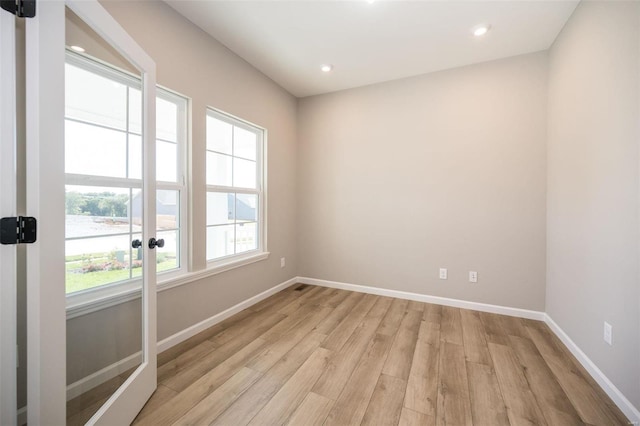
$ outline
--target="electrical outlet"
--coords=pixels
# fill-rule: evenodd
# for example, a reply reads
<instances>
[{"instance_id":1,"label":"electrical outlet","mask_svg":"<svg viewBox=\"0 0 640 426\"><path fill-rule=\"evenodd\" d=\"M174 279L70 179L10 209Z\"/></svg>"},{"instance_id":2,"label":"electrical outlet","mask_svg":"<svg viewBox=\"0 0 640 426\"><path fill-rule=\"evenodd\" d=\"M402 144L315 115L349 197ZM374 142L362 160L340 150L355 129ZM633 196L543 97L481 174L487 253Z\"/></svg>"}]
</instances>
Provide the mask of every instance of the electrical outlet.
<instances>
[{"instance_id":1,"label":"electrical outlet","mask_svg":"<svg viewBox=\"0 0 640 426\"><path fill-rule=\"evenodd\" d=\"M447 278L447 269L445 268L440 268L439 273L439 278L443 280L446 280Z\"/></svg>"},{"instance_id":2,"label":"electrical outlet","mask_svg":"<svg viewBox=\"0 0 640 426\"><path fill-rule=\"evenodd\" d=\"M608 323L605 320L604 325L604 340L607 344L612 345L612 326Z\"/></svg>"},{"instance_id":3,"label":"electrical outlet","mask_svg":"<svg viewBox=\"0 0 640 426\"><path fill-rule=\"evenodd\" d=\"M285 257L282 257L280 260L280 264L281 268L284 268L286 263Z\"/></svg>"},{"instance_id":4,"label":"electrical outlet","mask_svg":"<svg viewBox=\"0 0 640 426\"><path fill-rule=\"evenodd\" d=\"M475 271L469 271L469 282L476 283L477 283L478 279L478 273Z\"/></svg>"}]
</instances>

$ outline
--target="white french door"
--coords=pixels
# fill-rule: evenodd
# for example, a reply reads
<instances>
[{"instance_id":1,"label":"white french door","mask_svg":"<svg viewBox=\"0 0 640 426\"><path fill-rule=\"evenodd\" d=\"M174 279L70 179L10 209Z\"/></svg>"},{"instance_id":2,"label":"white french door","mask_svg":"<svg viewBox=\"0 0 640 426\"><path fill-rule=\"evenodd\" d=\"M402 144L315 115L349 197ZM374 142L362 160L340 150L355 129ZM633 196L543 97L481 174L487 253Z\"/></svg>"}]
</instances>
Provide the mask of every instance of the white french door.
<instances>
[{"instance_id":1,"label":"white french door","mask_svg":"<svg viewBox=\"0 0 640 426\"><path fill-rule=\"evenodd\" d=\"M8 12L0 10L0 217L16 217L16 174L15 157L16 149L15 128L16 124L15 37L15 17ZM17 408L16 392L16 245L0 245L0 425L15 425Z\"/></svg>"},{"instance_id":2,"label":"white french door","mask_svg":"<svg viewBox=\"0 0 640 426\"><path fill-rule=\"evenodd\" d=\"M69 13L78 19L130 65L138 73L141 84L141 109L137 137L141 142L139 156L130 156L129 130L125 136L110 137L120 131L97 122L87 123L75 120L76 128L96 127L101 132L97 139L86 133L73 143L79 149L90 153L99 143L111 147L111 154L119 148L119 137L126 139L125 160L127 168L123 177L103 173L102 181L108 181L117 193L125 188L129 195L128 230L135 228L140 237L133 242L137 258L135 280L129 272L129 290L133 285L139 293L140 336L135 355L140 359L116 390L89 420L88 424L125 425L132 421L156 388L156 256L152 240L155 236L155 65L152 60L96 0L53 0L37 2L36 17L26 21L27 121L27 213L38 218L38 242L27 247L28 423L40 425L60 425L66 422L65 410L68 381L78 364L91 364L91 360L70 362L66 352L67 324L66 303L70 277L78 281L79 272L71 267L70 243L65 241L65 228L69 228L69 215L66 211L65 195L69 190L70 162L69 139L71 135L65 100L66 55L65 24ZM90 239L82 234L74 240L74 247L85 243L88 262L95 260L100 238ZM129 270L134 267L133 250L119 248L112 253L118 264L128 263ZM140 159L140 176L130 177L129 157ZM82 180L75 175L74 188L83 187L86 195L96 182ZM86 273L80 281L86 293L91 295L90 281L97 282ZM98 286L118 286L121 282L109 282ZM117 330L112 330L108 338L117 339ZM134 215L134 191L139 212ZM100 250L108 257L110 248ZM117 358L116 365L124 365L122 360ZM93 385L101 383L79 380ZM74 324L84 319L73 318ZM117 340L111 347L121 346Z\"/></svg>"}]
</instances>

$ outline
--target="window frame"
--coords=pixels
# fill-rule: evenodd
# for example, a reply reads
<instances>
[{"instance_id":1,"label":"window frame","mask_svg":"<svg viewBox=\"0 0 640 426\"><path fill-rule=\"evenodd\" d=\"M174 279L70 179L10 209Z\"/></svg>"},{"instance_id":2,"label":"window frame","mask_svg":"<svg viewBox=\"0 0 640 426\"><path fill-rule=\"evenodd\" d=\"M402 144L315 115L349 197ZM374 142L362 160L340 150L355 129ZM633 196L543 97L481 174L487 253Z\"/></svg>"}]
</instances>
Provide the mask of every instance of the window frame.
<instances>
[{"instance_id":1,"label":"window frame","mask_svg":"<svg viewBox=\"0 0 640 426\"><path fill-rule=\"evenodd\" d=\"M156 195L158 190L173 190L179 192L179 223L177 228L179 235L179 267L171 270L156 272L158 283L184 275L189 272L189 242L190 237L189 228L189 200L191 196L188 184L188 147L190 143L189 133L190 107L190 99L174 91L162 87L158 85L156 93L157 97L168 101L177 100L178 112L176 151L178 157L176 175L177 173L177 182L168 182L156 180ZM156 229L156 233L163 232L163 230Z\"/></svg>"},{"instance_id":2,"label":"window frame","mask_svg":"<svg viewBox=\"0 0 640 426\"><path fill-rule=\"evenodd\" d=\"M207 161L205 159L205 198L210 193L228 193L253 194L257 196L258 201L257 218L256 223L258 227L257 237L258 241L257 248L212 259L207 259L207 229L211 226L206 223L206 210L204 227L205 233L205 258L208 270L226 270L230 268L247 264L267 258L269 254L267 247L267 175L266 171L267 157L267 130L263 127L213 107L207 107L205 119L209 117L216 119L250 132L256 134L256 189L240 187L219 185L209 185L206 181L206 175L208 167ZM205 154L209 152L216 152L207 148L205 136ZM232 158L245 159L242 157L237 157L231 154Z\"/></svg>"},{"instance_id":3,"label":"window frame","mask_svg":"<svg viewBox=\"0 0 640 426\"><path fill-rule=\"evenodd\" d=\"M188 158L191 142L190 134L191 98L157 84L156 97L174 103L177 107L177 129L176 151L177 159L176 182L156 181L156 190L169 190L178 191L179 201L178 232L180 244L176 248L179 252L179 267L170 270L157 272L157 288L159 289L172 281L189 275L190 199L192 195L189 189L188 170ZM139 291L140 277L133 278L105 284L71 293L66 293L67 309L67 318L71 318L136 298ZM138 90L142 90L142 83L139 78L127 71L88 55L75 52L68 49L65 52L65 63L78 67L103 77ZM142 189L142 179L84 175L65 173L65 185L116 187L138 189ZM72 118L74 122L110 129L111 127ZM122 132L137 134L128 130L114 129ZM156 229L155 233L164 231Z\"/></svg>"}]
</instances>

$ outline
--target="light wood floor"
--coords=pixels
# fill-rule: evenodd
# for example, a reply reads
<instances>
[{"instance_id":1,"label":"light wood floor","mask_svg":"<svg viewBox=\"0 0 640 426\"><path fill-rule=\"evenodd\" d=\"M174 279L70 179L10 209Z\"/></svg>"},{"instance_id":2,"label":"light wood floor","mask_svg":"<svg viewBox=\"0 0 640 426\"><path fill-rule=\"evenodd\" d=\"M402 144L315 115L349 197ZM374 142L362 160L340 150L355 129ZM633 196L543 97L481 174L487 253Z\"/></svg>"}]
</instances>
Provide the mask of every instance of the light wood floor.
<instances>
[{"instance_id":1,"label":"light wood floor","mask_svg":"<svg viewBox=\"0 0 640 426\"><path fill-rule=\"evenodd\" d=\"M185 342L159 355L158 389L135 421L139 425L208 424L231 426L252 425L466 425L628 425L628 421L544 323L492 314L313 286L293 286L228 319ZM69 402L70 424L85 421L111 391L106 383L101 390ZM116 388L121 378L109 385Z\"/></svg>"}]
</instances>

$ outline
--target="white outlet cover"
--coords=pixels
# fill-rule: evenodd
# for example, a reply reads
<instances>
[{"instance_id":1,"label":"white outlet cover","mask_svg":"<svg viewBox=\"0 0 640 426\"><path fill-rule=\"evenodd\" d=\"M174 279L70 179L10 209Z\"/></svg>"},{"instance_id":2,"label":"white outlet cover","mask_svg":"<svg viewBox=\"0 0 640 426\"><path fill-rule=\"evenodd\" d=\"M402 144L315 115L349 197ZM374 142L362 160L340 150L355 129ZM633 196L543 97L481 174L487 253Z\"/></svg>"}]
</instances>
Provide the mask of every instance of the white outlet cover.
<instances>
[{"instance_id":1,"label":"white outlet cover","mask_svg":"<svg viewBox=\"0 0 640 426\"><path fill-rule=\"evenodd\" d=\"M469 282L476 283L477 283L478 277L478 275L476 271L469 271Z\"/></svg>"},{"instance_id":2,"label":"white outlet cover","mask_svg":"<svg viewBox=\"0 0 640 426\"><path fill-rule=\"evenodd\" d=\"M439 278L445 280L447 279L447 269L445 268L440 268L439 273Z\"/></svg>"},{"instance_id":3,"label":"white outlet cover","mask_svg":"<svg viewBox=\"0 0 640 426\"><path fill-rule=\"evenodd\" d=\"M281 268L284 268L286 263L286 261L284 257L283 256L280 260L282 261L280 262Z\"/></svg>"}]
</instances>

